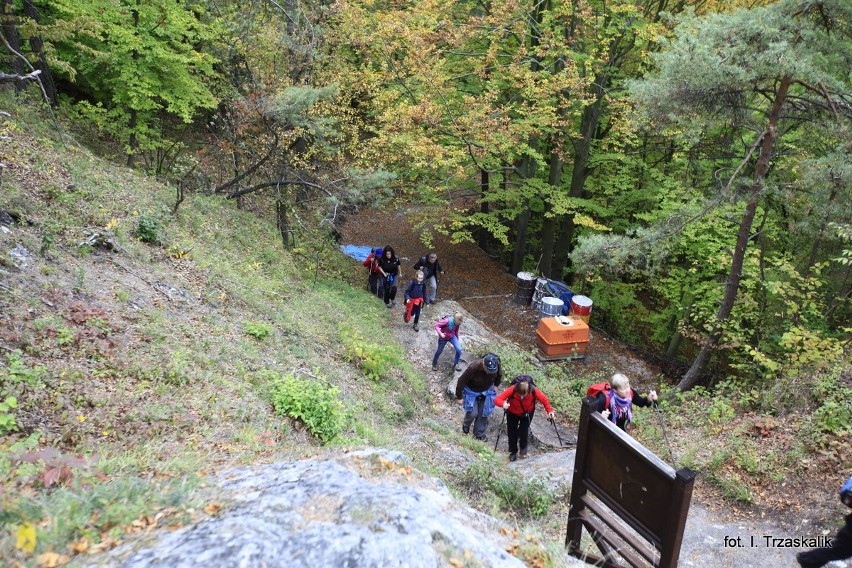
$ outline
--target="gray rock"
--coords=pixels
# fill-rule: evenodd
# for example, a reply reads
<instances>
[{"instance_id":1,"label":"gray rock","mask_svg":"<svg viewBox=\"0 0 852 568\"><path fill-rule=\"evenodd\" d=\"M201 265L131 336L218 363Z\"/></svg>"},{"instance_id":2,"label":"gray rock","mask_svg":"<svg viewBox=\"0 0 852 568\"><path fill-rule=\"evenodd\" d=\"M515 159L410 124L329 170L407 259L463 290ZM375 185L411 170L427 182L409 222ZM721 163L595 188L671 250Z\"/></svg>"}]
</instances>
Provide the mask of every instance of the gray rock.
<instances>
[{"instance_id":1,"label":"gray rock","mask_svg":"<svg viewBox=\"0 0 852 568\"><path fill-rule=\"evenodd\" d=\"M125 568L218 566L251 567L261 566L424 567L449 566L452 558L467 566L521 567L523 563L503 550L507 538L500 534L498 522L454 500L442 482L411 469L403 455L395 452L364 451L347 455L335 461L308 460L235 470L225 474L221 486L225 499L230 500L218 517L164 536L151 548L134 553L122 563Z\"/></svg>"}]
</instances>

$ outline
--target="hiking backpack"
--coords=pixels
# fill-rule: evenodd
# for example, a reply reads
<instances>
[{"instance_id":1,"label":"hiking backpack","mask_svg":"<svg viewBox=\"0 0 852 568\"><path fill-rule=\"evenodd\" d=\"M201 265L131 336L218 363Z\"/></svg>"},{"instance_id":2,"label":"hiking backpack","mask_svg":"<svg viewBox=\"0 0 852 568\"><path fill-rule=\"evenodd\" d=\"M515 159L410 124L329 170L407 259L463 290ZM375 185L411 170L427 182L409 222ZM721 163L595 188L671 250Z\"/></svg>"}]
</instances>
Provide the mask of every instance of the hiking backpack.
<instances>
[{"instance_id":1,"label":"hiking backpack","mask_svg":"<svg viewBox=\"0 0 852 568\"><path fill-rule=\"evenodd\" d=\"M610 384L607 382L601 382L590 385L587 390L586 396L594 397L596 398L602 392L606 394L605 399L605 404L604 408L608 409L610 402L610 394L612 390Z\"/></svg>"},{"instance_id":2,"label":"hiking backpack","mask_svg":"<svg viewBox=\"0 0 852 568\"><path fill-rule=\"evenodd\" d=\"M520 383L525 382L529 383L530 387L529 394L533 394L534 390L535 390L536 386L531 376L527 375L519 375L512 379L509 386L515 386Z\"/></svg>"}]
</instances>

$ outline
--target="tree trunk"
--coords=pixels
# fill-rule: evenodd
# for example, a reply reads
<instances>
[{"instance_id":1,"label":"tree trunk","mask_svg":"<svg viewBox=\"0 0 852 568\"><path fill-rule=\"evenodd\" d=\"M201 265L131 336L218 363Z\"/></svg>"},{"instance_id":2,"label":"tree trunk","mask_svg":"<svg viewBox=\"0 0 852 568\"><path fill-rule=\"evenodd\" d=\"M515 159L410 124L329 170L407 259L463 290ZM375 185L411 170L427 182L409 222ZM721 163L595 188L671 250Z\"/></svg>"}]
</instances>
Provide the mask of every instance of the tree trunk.
<instances>
[{"instance_id":1,"label":"tree trunk","mask_svg":"<svg viewBox=\"0 0 852 568\"><path fill-rule=\"evenodd\" d=\"M549 278L553 278L552 261L554 250L554 245L556 230L558 219L551 213L549 213L550 207L546 207L543 222L541 237L542 242L540 270L541 274ZM552 140L549 164L548 182L555 192L560 190L563 161L559 156L556 146L556 142Z\"/></svg>"},{"instance_id":2,"label":"tree trunk","mask_svg":"<svg viewBox=\"0 0 852 568\"><path fill-rule=\"evenodd\" d=\"M129 169L135 167L137 148L138 150L138 139L135 130L138 118L136 109L131 109L130 114L129 128L130 134L128 141L129 152L128 152L126 165Z\"/></svg>"},{"instance_id":3,"label":"tree trunk","mask_svg":"<svg viewBox=\"0 0 852 568\"><path fill-rule=\"evenodd\" d=\"M292 248L292 241L289 220L287 213L287 205L280 196L276 201L276 216L277 226L281 235L284 248L288 250Z\"/></svg>"},{"instance_id":4,"label":"tree trunk","mask_svg":"<svg viewBox=\"0 0 852 568\"><path fill-rule=\"evenodd\" d=\"M769 169L771 156L778 136L777 128L783 106L792 80L791 76L785 76L780 83L768 117L767 127L762 136L759 157L755 166L749 199L738 230L736 243L732 258L732 264L726 284L723 298L711 329L704 341L698 355L677 386L681 390L687 390L696 384L703 375L709 363L712 352L721 340L723 325L732 312L741 280L746 249L751 238L751 229L759 202L762 196L765 179Z\"/></svg>"},{"instance_id":5,"label":"tree trunk","mask_svg":"<svg viewBox=\"0 0 852 568\"><path fill-rule=\"evenodd\" d=\"M577 198L582 197L588 175L587 165L600 118L604 93L609 83L609 77L606 73L597 77L593 83L592 90L595 96L595 101L584 109L581 121L581 139L576 143L569 195ZM557 245L554 263L554 272L562 274L569 263L569 257L573 247L575 228L574 215L567 215ZM573 279L573 271L566 276L566 280L570 283Z\"/></svg>"},{"instance_id":6,"label":"tree trunk","mask_svg":"<svg viewBox=\"0 0 852 568\"><path fill-rule=\"evenodd\" d=\"M483 199L488 195L490 187L490 179L488 171L480 168L480 188L481 194L479 202L480 204L480 212L486 216L489 212L489 203ZM477 243L480 248L487 251L487 249L490 243L490 235L489 231L481 227L477 229Z\"/></svg>"},{"instance_id":7,"label":"tree trunk","mask_svg":"<svg viewBox=\"0 0 852 568\"><path fill-rule=\"evenodd\" d=\"M3 8L2 31L12 49L20 53L21 51L21 45L17 19L15 17L16 8L15 5L15 0L4 0ZM16 75L24 75L24 69L21 60L17 57L13 55L10 60L11 74ZM15 81L15 88L17 94L25 85L26 81Z\"/></svg>"},{"instance_id":8,"label":"tree trunk","mask_svg":"<svg viewBox=\"0 0 852 568\"><path fill-rule=\"evenodd\" d=\"M522 205L522 211L516 219L516 236L512 266L512 272L516 273L522 270L523 266L523 262L527 246L527 237L529 218L530 214L527 199ZM532 157L528 155L522 159L520 168L519 168L522 179L526 180L531 178L535 175L536 167L536 160ZM531 147L535 147L537 142L533 141Z\"/></svg>"},{"instance_id":9,"label":"tree trunk","mask_svg":"<svg viewBox=\"0 0 852 568\"><path fill-rule=\"evenodd\" d=\"M139 144L137 134L135 130L138 124L138 110L134 108L130 108L130 119L129 128L130 134L128 142L129 151L127 161L127 167L131 168L134 167ZM138 30L140 23L140 18L137 0L131 11L133 22L133 33L138 35ZM140 54L138 50L133 50L131 57L135 61L140 58Z\"/></svg>"},{"instance_id":10,"label":"tree trunk","mask_svg":"<svg viewBox=\"0 0 852 568\"><path fill-rule=\"evenodd\" d=\"M40 80L43 88L51 105L57 105L57 90L49 66L48 66L42 50L43 42L42 38L38 36L32 36L29 41L33 53L37 54L38 58L34 65L37 70L41 70ZM37 8L31 0L24 0L24 15L37 23L39 16Z\"/></svg>"}]
</instances>

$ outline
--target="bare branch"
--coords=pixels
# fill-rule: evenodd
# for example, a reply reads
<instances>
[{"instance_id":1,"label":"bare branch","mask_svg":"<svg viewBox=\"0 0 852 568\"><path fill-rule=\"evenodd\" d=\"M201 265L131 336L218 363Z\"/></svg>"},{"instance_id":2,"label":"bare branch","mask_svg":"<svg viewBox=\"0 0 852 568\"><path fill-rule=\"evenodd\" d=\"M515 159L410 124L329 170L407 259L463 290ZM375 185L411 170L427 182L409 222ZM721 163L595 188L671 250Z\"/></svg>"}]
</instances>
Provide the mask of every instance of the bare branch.
<instances>
[{"instance_id":1,"label":"bare branch","mask_svg":"<svg viewBox=\"0 0 852 568\"><path fill-rule=\"evenodd\" d=\"M302 185L312 187L323 191L329 194L332 193L323 186L302 180L278 180L276 181L264 182L242 190L228 194L226 198L232 199L251 193L255 192L268 187L278 187L282 185Z\"/></svg>"},{"instance_id":2,"label":"bare branch","mask_svg":"<svg viewBox=\"0 0 852 568\"><path fill-rule=\"evenodd\" d=\"M39 74L41 74L41 70L36 70L26 75L10 74L0 72L0 83L7 83L32 80L37 82Z\"/></svg>"}]
</instances>

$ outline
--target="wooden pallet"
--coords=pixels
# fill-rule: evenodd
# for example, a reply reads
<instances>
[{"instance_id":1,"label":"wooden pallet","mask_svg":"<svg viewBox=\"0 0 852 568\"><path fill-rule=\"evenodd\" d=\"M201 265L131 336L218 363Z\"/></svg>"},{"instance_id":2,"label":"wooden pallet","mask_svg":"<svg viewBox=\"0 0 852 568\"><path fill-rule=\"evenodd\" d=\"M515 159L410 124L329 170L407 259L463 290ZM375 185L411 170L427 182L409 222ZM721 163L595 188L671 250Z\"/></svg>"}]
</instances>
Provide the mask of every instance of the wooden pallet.
<instances>
[{"instance_id":1,"label":"wooden pallet","mask_svg":"<svg viewBox=\"0 0 852 568\"><path fill-rule=\"evenodd\" d=\"M549 362L567 360L581 360L586 358L586 354L570 354L555 356L549 356L543 353L539 348L536 353L536 356L540 362Z\"/></svg>"}]
</instances>

